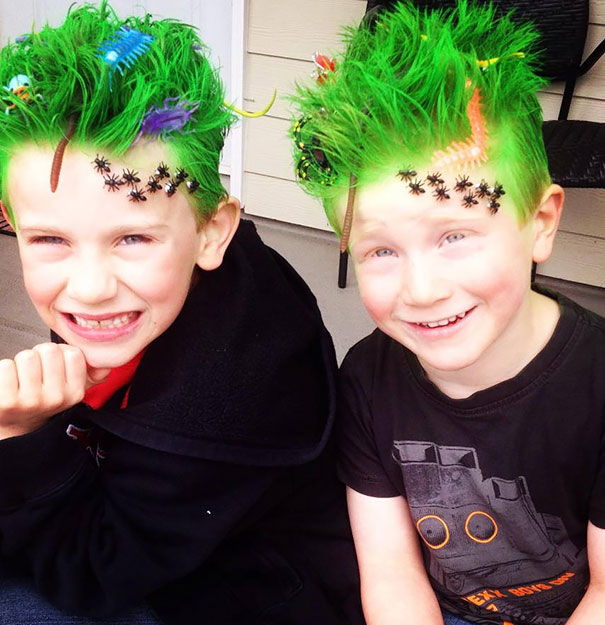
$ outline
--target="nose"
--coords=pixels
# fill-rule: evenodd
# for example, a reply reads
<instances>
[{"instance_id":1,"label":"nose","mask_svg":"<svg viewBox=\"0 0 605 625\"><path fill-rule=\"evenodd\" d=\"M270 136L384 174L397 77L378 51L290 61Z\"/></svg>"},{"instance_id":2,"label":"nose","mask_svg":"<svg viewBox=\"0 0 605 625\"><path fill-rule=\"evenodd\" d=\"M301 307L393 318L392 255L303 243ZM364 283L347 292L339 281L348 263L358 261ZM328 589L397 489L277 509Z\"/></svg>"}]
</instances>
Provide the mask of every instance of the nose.
<instances>
[{"instance_id":1,"label":"nose","mask_svg":"<svg viewBox=\"0 0 605 625\"><path fill-rule=\"evenodd\" d=\"M409 258L402 275L401 289L400 293L402 302L406 305L418 307L431 305L437 302L449 298L452 292L451 282L448 278L445 268L441 267L427 259Z\"/></svg>"},{"instance_id":2,"label":"nose","mask_svg":"<svg viewBox=\"0 0 605 625\"><path fill-rule=\"evenodd\" d=\"M116 296L118 281L109 262L94 254L80 254L74 261L70 268L70 273L66 289L67 295L75 301L86 304L96 304L104 302Z\"/></svg>"}]
</instances>

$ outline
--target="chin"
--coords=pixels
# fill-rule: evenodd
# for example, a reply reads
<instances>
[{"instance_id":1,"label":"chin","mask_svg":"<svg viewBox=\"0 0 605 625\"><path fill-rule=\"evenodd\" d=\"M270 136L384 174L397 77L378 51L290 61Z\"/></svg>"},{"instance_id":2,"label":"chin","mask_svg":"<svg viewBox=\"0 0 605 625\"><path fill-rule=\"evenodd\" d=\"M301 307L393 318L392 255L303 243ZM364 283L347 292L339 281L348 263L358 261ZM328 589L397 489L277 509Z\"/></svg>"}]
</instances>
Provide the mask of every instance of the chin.
<instances>
[{"instance_id":1,"label":"chin","mask_svg":"<svg viewBox=\"0 0 605 625\"><path fill-rule=\"evenodd\" d=\"M92 350L85 347L82 350L88 367L99 369L111 369L122 366L134 358L141 350L136 351L121 351L118 353L111 353L111 349L104 353L99 353L99 350Z\"/></svg>"}]
</instances>

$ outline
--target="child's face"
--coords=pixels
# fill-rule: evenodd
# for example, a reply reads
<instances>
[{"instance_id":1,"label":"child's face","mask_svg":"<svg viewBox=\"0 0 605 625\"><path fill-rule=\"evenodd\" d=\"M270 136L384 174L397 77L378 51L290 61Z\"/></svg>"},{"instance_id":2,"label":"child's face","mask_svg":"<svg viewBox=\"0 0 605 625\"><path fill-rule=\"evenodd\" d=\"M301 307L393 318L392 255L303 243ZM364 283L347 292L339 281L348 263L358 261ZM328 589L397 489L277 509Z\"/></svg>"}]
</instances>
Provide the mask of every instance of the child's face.
<instances>
[{"instance_id":1,"label":"child's face","mask_svg":"<svg viewBox=\"0 0 605 625\"><path fill-rule=\"evenodd\" d=\"M18 229L18 241L26 290L43 321L70 344L81 348L89 365L93 367L114 367L126 363L169 327L179 313L187 295L204 236L204 229L198 227L192 208L179 192L169 198L163 190L146 194L147 201L130 201L126 184L113 193L104 184L104 179L91 162L96 155L67 147L56 192L50 192L49 175L53 154L53 149L31 146L17 153L10 163L8 190ZM142 189L164 156L152 145L139 150L132 150L123 162L111 158L111 171L119 177L126 168L138 170Z\"/></svg>"},{"instance_id":2,"label":"child's face","mask_svg":"<svg viewBox=\"0 0 605 625\"><path fill-rule=\"evenodd\" d=\"M411 194L407 183L395 177L357 191L350 247L362 299L368 311L380 329L415 353L427 371L456 371L484 363L494 366L503 350L515 350L515 341L526 335L530 318L529 309L531 264L534 253L534 228L532 218L523 226L514 218L508 194L498 200L501 206L496 214L490 214L486 199L478 199L478 204L467 207L462 205L463 193L454 190L456 176L443 175L450 198L439 201L433 194L433 188L425 184L425 194ZM495 176L487 167L473 171L469 179L477 184L483 179L494 185ZM343 216L346 197L338 210Z\"/></svg>"}]
</instances>

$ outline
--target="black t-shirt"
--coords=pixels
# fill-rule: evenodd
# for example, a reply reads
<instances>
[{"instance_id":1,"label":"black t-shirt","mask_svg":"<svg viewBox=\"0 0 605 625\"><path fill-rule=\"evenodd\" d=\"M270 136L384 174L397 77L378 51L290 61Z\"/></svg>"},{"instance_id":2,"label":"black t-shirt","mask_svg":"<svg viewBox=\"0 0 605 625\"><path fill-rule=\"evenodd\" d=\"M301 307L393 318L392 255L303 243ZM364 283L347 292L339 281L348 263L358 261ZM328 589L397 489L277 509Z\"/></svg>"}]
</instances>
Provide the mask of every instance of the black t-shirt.
<instances>
[{"instance_id":1,"label":"black t-shirt","mask_svg":"<svg viewBox=\"0 0 605 625\"><path fill-rule=\"evenodd\" d=\"M414 354L378 330L353 347L342 364L339 430L341 479L354 490L373 497L405 496L420 536L427 570L441 606L476 623L529 622L550 625L562 625L580 600L587 584L586 533L588 520L605 529L605 320L558 295L562 313L554 334L543 350L517 376L466 398L454 400L442 393L427 377Z\"/></svg>"}]
</instances>

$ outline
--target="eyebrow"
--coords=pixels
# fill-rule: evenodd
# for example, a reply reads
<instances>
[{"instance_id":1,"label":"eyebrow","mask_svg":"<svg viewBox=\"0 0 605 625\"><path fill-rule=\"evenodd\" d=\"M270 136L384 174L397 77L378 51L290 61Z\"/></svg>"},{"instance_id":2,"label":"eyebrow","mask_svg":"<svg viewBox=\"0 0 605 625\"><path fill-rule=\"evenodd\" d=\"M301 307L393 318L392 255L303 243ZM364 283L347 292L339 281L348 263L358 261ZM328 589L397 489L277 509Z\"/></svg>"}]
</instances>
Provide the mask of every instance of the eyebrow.
<instances>
[{"instance_id":1,"label":"eyebrow","mask_svg":"<svg viewBox=\"0 0 605 625\"><path fill-rule=\"evenodd\" d=\"M140 223L136 224L121 224L105 233L111 236L116 236L121 234L144 231L162 231L170 227L161 221L157 223L145 224ZM62 235L69 234L69 229L49 224L47 225L42 223L38 224L34 223L19 227L19 231L23 235L41 233Z\"/></svg>"},{"instance_id":2,"label":"eyebrow","mask_svg":"<svg viewBox=\"0 0 605 625\"><path fill-rule=\"evenodd\" d=\"M453 216L455 215L438 214L427 211L422 217L427 219L431 224L444 225L452 223L462 223L467 224L475 222L483 221L484 216L476 213L469 213L474 209L465 209L470 212L464 216L464 214ZM389 221L380 219L370 218L366 220L361 216L358 226L372 229L389 228L391 225Z\"/></svg>"}]
</instances>

